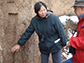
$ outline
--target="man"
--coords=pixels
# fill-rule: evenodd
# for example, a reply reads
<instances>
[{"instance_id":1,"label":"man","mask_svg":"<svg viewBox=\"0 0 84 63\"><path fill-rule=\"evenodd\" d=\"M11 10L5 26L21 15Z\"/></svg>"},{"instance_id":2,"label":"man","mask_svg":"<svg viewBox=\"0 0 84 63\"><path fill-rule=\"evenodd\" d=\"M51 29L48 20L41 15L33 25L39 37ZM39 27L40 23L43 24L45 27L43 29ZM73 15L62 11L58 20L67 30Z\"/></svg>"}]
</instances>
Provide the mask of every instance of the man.
<instances>
[{"instance_id":1,"label":"man","mask_svg":"<svg viewBox=\"0 0 84 63\"><path fill-rule=\"evenodd\" d=\"M77 36L75 37L71 37L69 41L68 40L67 45L68 47L71 46L74 48L75 48L75 52L77 53L73 54L73 58L71 59L73 59L73 63L84 63L84 0L76 0L74 5L73 8L74 6L74 11L77 16L79 20L79 22L77 24ZM66 61L66 63L67 63L67 62Z\"/></svg>"}]
</instances>

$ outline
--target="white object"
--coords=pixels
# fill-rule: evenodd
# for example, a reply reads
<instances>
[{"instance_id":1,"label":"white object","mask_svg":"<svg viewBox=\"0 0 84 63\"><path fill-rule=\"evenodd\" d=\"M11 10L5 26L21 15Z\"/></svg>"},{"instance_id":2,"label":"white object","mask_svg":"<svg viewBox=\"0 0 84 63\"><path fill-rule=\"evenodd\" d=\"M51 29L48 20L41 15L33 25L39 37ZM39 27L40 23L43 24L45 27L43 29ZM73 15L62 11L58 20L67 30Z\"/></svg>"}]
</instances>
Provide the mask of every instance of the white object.
<instances>
[{"instance_id":1,"label":"white object","mask_svg":"<svg viewBox=\"0 0 84 63\"><path fill-rule=\"evenodd\" d=\"M60 38L56 40L55 39L55 43L58 43L60 40Z\"/></svg>"}]
</instances>

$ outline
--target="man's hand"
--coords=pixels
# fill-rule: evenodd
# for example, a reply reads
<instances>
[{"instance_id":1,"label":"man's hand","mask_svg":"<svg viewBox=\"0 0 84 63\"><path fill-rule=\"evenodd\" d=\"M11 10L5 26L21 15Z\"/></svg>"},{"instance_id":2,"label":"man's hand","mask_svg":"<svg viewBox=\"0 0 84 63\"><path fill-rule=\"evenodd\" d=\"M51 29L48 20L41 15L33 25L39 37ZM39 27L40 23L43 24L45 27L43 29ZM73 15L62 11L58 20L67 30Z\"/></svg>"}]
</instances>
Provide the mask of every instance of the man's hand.
<instances>
[{"instance_id":1,"label":"man's hand","mask_svg":"<svg viewBox=\"0 0 84 63\"><path fill-rule=\"evenodd\" d=\"M67 47L71 46L70 41L68 41L66 45L67 45Z\"/></svg>"}]
</instances>

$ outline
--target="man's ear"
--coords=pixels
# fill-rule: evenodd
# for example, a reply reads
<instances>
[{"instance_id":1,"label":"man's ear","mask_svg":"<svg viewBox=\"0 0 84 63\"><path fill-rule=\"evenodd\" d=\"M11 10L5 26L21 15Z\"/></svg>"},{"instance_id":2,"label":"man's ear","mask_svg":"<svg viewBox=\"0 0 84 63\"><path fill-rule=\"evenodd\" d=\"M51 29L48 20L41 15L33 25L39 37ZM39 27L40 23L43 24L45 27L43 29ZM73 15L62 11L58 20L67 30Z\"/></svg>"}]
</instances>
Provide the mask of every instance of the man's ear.
<instances>
[{"instance_id":1,"label":"man's ear","mask_svg":"<svg viewBox=\"0 0 84 63\"><path fill-rule=\"evenodd\" d=\"M84 11L84 7L82 5L81 9Z\"/></svg>"}]
</instances>

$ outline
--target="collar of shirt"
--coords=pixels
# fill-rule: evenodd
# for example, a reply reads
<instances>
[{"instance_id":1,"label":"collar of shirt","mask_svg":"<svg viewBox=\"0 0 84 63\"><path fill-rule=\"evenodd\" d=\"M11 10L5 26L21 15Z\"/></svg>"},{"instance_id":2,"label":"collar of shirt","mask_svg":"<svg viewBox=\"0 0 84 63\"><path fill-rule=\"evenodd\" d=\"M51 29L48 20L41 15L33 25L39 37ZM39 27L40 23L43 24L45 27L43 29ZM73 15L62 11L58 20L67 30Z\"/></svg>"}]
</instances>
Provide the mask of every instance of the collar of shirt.
<instances>
[{"instance_id":1,"label":"collar of shirt","mask_svg":"<svg viewBox=\"0 0 84 63\"><path fill-rule=\"evenodd\" d=\"M81 15L77 18L81 19L79 18L83 19L84 18L84 14Z\"/></svg>"}]
</instances>

